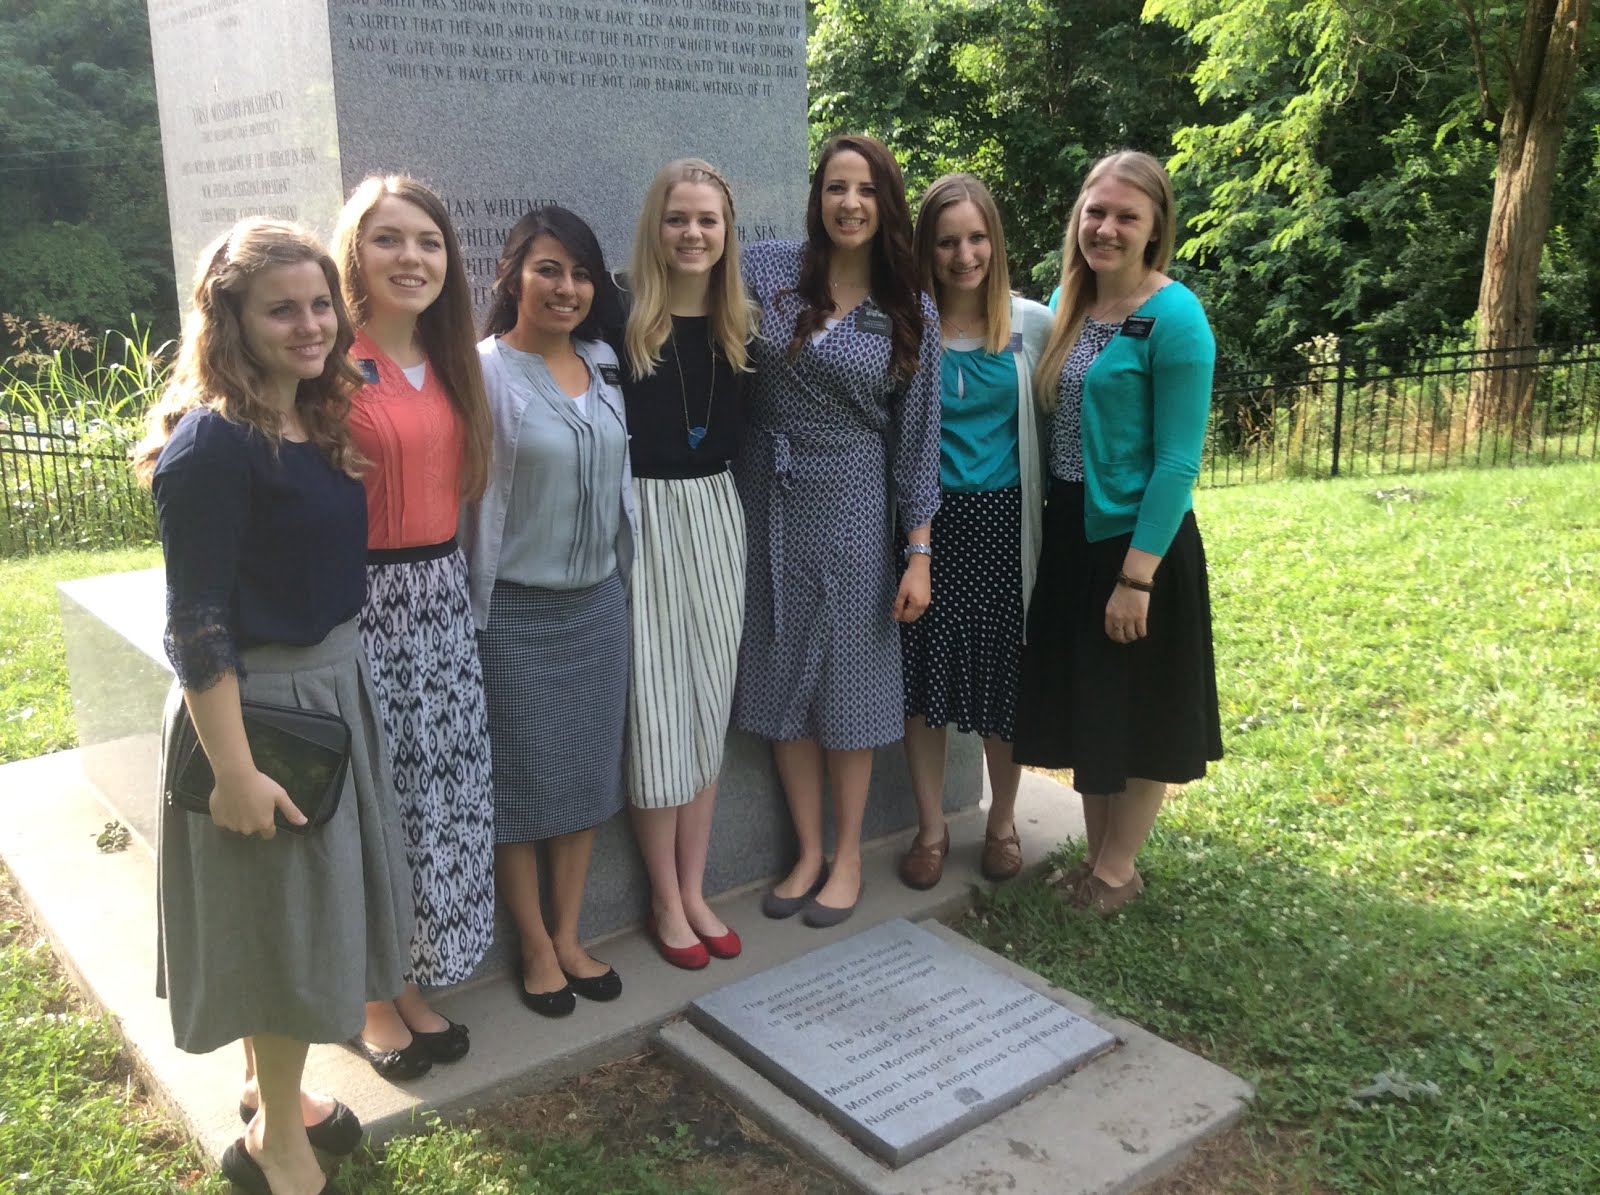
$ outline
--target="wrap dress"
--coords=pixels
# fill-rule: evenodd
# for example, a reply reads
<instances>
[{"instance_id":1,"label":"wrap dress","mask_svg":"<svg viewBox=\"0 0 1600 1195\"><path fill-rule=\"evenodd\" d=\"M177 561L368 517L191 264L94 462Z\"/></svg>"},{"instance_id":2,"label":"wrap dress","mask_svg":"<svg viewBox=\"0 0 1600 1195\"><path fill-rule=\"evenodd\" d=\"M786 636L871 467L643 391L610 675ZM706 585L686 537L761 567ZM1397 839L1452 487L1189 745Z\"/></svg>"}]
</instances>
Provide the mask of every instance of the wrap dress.
<instances>
[{"instance_id":1,"label":"wrap dress","mask_svg":"<svg viewBox=\"0 0 1600 1195\"><path fill-rule=\"evenodd\" d=\"M761 310L762 335L751 345L754 368L745 435L734 472L746 515L749 551L744 628L732 717L735 727L774 740L812 739L829 749L871 748L903 738L904 716L900 639L892 613L900 572L901 531L929 523L940 504L940 333L937 311L927 295L921 297L924 325L918 367L908 383L890 377L889 317L870 297L790 360L786 352L802 302L796 292L803 246L798 242L761 242L745 250L745 281Z\"/></svg>"}]
</instances>

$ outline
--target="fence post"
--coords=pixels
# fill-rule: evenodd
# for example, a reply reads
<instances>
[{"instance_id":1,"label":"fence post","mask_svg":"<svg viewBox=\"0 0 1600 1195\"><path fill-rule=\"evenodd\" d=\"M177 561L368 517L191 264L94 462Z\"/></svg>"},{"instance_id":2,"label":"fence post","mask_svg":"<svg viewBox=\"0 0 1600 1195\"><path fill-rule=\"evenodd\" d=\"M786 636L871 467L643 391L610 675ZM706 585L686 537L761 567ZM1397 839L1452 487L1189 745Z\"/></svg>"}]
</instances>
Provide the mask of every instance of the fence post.
<instances>
[{"instance_id":1,"label":"fence post","mask_svg":"<svg viewBox=\"0 0 1600 1195\"><path fill-rule=\"evenodd\" d=\"M1332 457L1330 477L1338 478L1341 447L1345 382L1345 347L1341 337L1337 342L1336 359L1336 380L1334 421L1332 435Z\"/></svg>"}]
</instances>

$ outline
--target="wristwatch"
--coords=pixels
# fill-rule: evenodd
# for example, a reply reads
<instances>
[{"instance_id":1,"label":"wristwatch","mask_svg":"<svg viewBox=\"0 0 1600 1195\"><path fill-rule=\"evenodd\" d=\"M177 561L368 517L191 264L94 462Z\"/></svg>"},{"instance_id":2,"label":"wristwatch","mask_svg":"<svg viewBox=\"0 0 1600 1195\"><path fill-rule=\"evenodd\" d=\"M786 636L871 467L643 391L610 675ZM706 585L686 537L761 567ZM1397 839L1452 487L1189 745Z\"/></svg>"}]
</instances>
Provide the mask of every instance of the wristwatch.
<instances>
[{"instance_id":1,"label":"wristwatch","mask_svg":"<svg viewBox=\"0 0 1600 1195\"><path fill-rule=\"evenodd\" d=\"M903 555L905 560L909 561L912 556L918 555L932 557L933 553L930 545L918 543L909 543L904 547Z\"/></svg>"}]
</instances>

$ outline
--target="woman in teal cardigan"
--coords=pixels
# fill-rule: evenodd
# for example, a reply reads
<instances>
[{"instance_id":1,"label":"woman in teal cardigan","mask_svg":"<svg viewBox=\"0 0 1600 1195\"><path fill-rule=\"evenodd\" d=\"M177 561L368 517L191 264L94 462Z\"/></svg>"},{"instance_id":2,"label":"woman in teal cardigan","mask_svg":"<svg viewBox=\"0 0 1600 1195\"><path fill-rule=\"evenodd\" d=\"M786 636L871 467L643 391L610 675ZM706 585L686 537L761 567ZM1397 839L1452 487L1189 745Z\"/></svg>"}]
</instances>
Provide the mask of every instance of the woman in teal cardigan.
<instances>
[{"instance_id":1,"label":"woman in teal cardigan","mask_svg":"<svg viewBox=\"0 0 1600 1195\"><path fill-rule=\"evenodd\" d=\"M1073 905L1111 914L1144 890L1135 863L1170 785L1198 778L1221 753L1205 553L1191 506L1209 408L1215 345L1203 309L1193 293L1164 274L1176 237L1173 192L1165 169L1150 155L1124 151L1095 163L1077 198L1067 230L1054 326L1033 386L1048 421L1050 492L1044 519L1044 544L1029 614L1014 753L1018 763L1071 769L1082 798L1087 840L1084 858L1067 874L1066 891Z\"/></svg>"}]
</instances>

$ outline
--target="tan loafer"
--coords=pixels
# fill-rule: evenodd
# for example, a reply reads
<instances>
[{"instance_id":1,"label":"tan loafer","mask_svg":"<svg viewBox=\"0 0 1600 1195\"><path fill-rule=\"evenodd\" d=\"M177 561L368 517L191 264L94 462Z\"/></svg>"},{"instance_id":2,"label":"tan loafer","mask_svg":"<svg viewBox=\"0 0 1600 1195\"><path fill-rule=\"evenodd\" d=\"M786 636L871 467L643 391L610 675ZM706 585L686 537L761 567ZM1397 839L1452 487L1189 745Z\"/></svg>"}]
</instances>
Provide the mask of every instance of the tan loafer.
<instances>
[{"instance_id":1,"label":"tan loafer","mask_svg":"<svg viewBox=\"0 0 1600 1195\"><path fill-rule=\"evenodd\" d=\"M1051 886L1062 899L1072 903L1081 887L1093 872L1093 865L1083 858L1080 859L1051 882Z\"/></svg>"},{"instance_id":2,"label":"tan loafer","mask_svg":"<svg viewBox=\"0 0 1600 1195\"><path fill-rule=\"evenodd\" d=\"M993 881L1003 881L1011 879L1018 875L1022 867L1023 859L1019 836L1014 829L1007 837L998 837L986 833L980 864L981 874L987 879Z\"/></svg>"},{"instance_id":3,"label":"tan loafer","mask_svg":"<svg viewBox=\"0 0 1600 1195\"><path fill-rule=\"evenodd\" d=\"M1113 916L1144 891L1144 883L1141 876L1136 872L1128 883L1118 886L1111 885L1091 873L1079 890L1074 905L1102 917Z\"/></svg>"},{"instance_id":4,"label":"tan loafer","mask_svg":"<svg viewBox=\"0 0 1600 1195\"><path fill-rule=\"evenodd\" d=\"M908 887L919 890L926 890L938 884L941 878L945 861L950 849L950 836L947 824L941 843L929 845L914 839L912 846L901 859L899 873L902 880Z\"/></svg>"}]
</instances>

